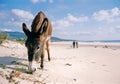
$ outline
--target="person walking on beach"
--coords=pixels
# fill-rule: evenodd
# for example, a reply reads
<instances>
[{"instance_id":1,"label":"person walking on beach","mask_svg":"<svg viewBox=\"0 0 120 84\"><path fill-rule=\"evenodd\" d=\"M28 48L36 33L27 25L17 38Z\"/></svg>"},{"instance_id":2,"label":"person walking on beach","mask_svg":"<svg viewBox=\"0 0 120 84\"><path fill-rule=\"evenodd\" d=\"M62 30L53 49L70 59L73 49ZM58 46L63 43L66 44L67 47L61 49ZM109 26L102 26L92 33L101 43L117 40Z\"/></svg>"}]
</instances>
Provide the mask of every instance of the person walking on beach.
<instances>
[{"instance_id":1,"label":"person walking on beach","mask_svg":"<svg viewBox=\"0 0 120 84\"><path fill-rule=\"evenodd\" d=\"M78 42L77 41L73 41L73 48L78 48Z\"/></svg>"},{"instance_id":2,"label":"person walking on beach","mask_svg":"<svg viewBox=\"0 0 120 84\"><path fill-rule=\"evenodd\" d=\"M76 40L76 48L78 48L78 42Z\"/></svg>"},{"instance_id":3,"label":"person walking on beach","mask_svg":"<svg viewBox=\"0 0 120 84\"><path fill-rule=\"evenodd\" d=\"M75 48L75 41L73 41L73 48Z\"/></svg>"}]
</instances>

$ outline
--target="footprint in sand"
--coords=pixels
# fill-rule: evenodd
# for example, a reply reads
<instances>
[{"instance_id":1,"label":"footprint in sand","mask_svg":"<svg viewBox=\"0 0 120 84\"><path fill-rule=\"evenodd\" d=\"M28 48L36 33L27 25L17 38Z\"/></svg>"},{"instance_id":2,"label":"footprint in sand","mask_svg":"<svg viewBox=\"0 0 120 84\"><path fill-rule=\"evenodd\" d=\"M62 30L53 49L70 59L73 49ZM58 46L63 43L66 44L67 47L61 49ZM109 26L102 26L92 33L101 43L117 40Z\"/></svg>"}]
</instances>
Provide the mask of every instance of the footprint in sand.
<instances>
[{"instance_id":1,"label":"footprint in sand","mask_svg":"<svg viewBox=\"0 0 120 84\"><path fill-rule=\"evenodd\" d=\"M97 62L92 61L91 63L95 64Z\"/></svg>"},{"instance_id":2,"label":"footprint in sand","mask_svg":"<svg viewBox=\"0 0 120 84\"><path fill-rule=\"evenodd\" d=\"M103 67L108 66L106 64L102 64Z\"/></svg>"}]
</instances>

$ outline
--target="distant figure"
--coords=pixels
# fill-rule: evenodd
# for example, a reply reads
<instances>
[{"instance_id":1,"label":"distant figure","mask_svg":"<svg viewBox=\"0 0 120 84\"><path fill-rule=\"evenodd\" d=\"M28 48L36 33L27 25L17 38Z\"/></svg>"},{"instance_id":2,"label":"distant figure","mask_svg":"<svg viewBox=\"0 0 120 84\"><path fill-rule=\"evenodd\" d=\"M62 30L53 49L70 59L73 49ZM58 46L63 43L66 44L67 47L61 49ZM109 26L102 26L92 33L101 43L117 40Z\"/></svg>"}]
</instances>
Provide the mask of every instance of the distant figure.
<instances>
[{"instance_id":1,"label":"distant figure","mask_svg":"<svg viewBox=\"0 0 120 84\"><path fill-rule=\"evenodd\" d=\"M76 42L76 48L78 48L78 42L76 40L75 44Z\"/></svg>"},{"instance_id":2,"label":"distant figure","mask_svg":"<svg viewBox=\"0 0 120 84\"><path fill-rule=\"evenodd\" d=\"M73 48L75 48L75 41L73 41Z\"/></svg>"},{"instance_id":3,"label":"distant figure","mask_svg":"<svg viewBox=\"0 0 120 84\"><path fill-rule=\"evenodd\" d=\"M73 41L73 48L78 48L78 46L79 46L77 41Z\"/></svg>"}]
</instances>

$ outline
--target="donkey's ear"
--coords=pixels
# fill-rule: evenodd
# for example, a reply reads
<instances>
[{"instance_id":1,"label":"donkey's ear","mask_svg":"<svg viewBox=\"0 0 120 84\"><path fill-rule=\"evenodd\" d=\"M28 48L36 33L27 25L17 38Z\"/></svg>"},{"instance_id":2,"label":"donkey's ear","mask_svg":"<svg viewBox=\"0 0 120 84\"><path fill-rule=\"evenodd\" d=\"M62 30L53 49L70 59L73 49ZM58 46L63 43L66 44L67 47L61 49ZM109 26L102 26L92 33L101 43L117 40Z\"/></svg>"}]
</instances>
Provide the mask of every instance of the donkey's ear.
<instances>
[{"instance_id":1,"label":"donkey's ear","mask_svg":"<svg viewBox=\"0 0 120 84\"><path fill-rule=\"evenodd\" d=\"M30 34L30 32L25 23L22 24L23 30L23 31L26 35L27 36L31 35Z\"/></svg>"},{"instance_id":2,"label":"donkey's ear","mask_svg":"<svg viewBox=\"0 0 120 84\"><path fill-rule=\"evenodd\" d=\"M38 31L38 34L42 34L46 32L48 27L48 20L49 19L45 18L42 23L41 26Z\"/></svg>"}]
</instances>

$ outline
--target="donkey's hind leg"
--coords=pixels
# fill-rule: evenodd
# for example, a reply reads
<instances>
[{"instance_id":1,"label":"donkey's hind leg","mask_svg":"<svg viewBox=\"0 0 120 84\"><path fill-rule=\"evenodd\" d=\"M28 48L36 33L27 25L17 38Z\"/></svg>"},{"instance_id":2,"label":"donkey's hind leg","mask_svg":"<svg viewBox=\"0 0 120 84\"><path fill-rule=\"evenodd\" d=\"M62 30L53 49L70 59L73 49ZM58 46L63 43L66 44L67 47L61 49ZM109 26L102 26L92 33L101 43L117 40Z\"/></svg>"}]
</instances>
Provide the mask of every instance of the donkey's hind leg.
<instances>
[{"instance_id":1,"label":"donkey's hind leg","mask_svg":"<svg viewBox=\"0 0 120 84\"><path fill-rule=\"evenodd\" d=\"M48 60L50 61L50 57L49 46L49 40L47 40L46 44L46 48L48 56Z\"/></svg>"}]
</instances>

